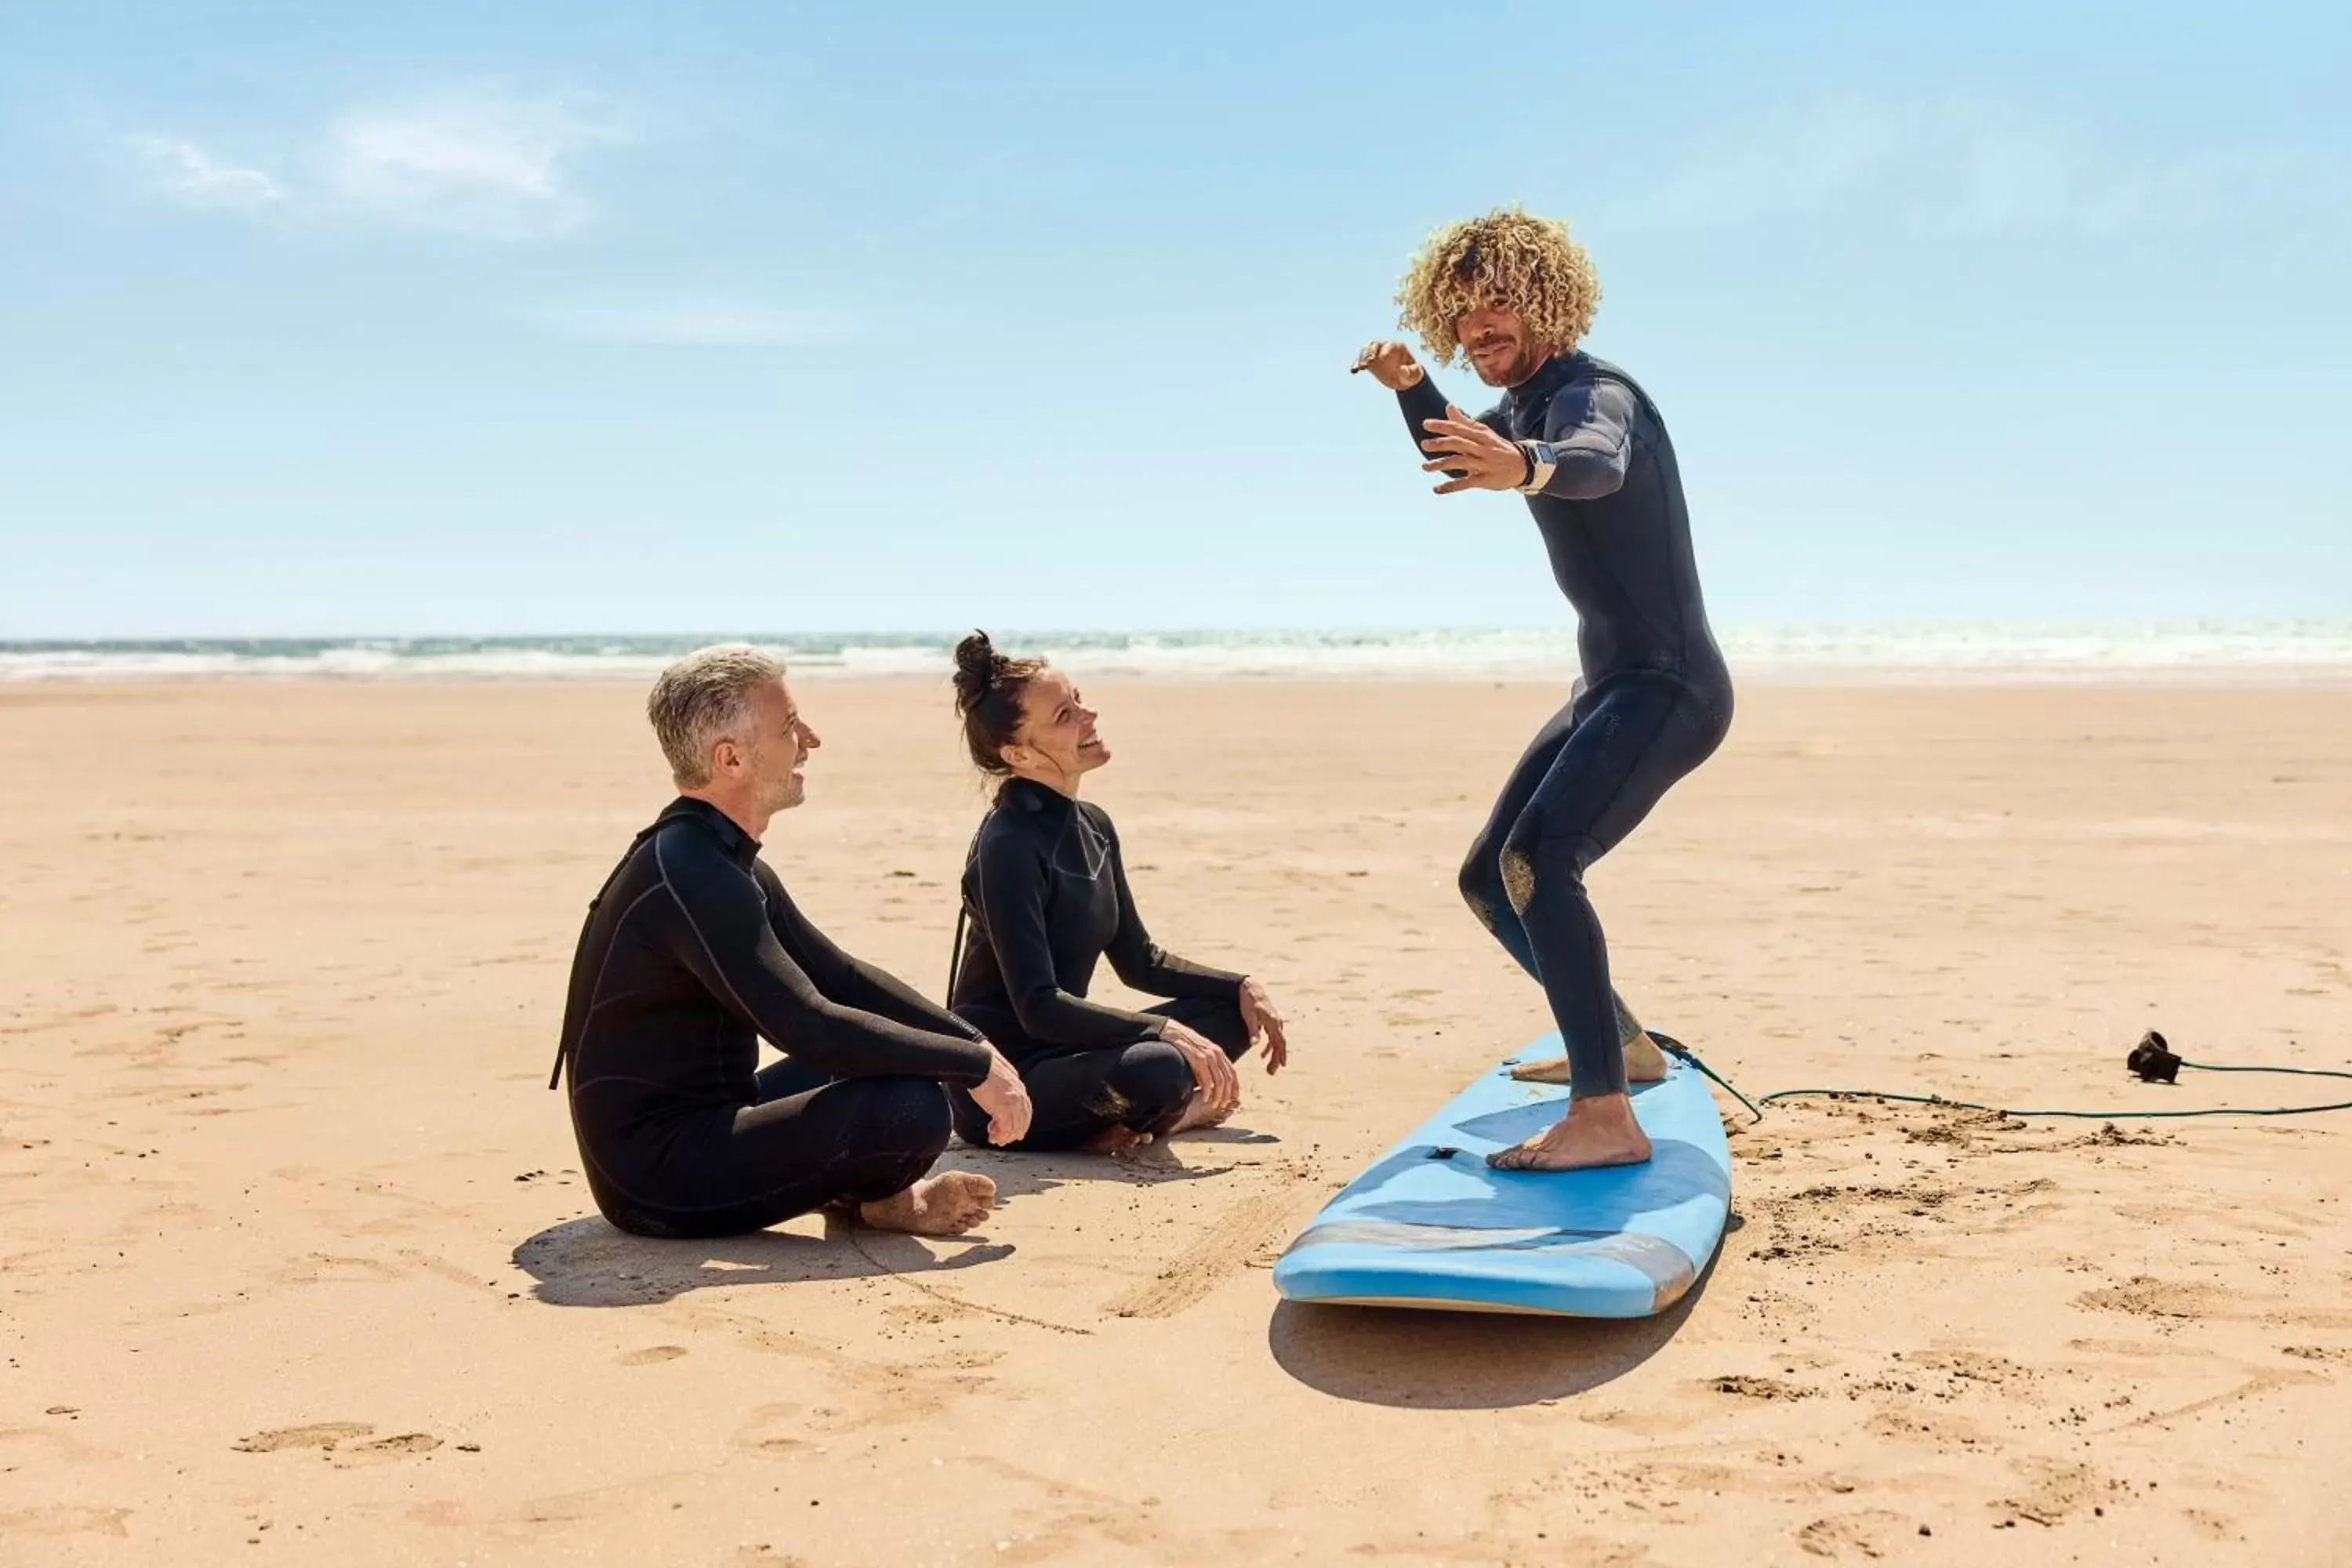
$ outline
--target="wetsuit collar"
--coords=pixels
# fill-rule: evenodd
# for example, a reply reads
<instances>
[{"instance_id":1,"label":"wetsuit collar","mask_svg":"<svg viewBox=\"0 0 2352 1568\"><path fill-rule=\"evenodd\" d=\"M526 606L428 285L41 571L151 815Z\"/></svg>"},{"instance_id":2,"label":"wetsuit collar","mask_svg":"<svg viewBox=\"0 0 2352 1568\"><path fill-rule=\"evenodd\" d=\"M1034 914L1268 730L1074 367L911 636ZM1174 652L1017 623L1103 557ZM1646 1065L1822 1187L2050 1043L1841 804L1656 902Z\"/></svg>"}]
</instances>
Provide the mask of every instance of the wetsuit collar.
<instances>
[{"instance_id":1,"label":"wetsuit collar","mask_svg":"<svg viewBox=\"0 0 2352 1568\"><path fill-rule=\"evenodd\" d=\"M1007 779L999 793L999 804L1007 807L1037 813L1069 809L1074 804L1073 798L1049 787L1025 778L1013 777Z\"/></svg>"},{"instance_id":2,"label":"wetsuit collar","mask_svg":"<svg viewBox=\"0 0 2352 1568\"><path fill-rule=\"evenodd\" d=\"M746 832L721 810L704 801L680 796L663 811L656 825L680 818L696 820L714 833L728 854L740 864L748 867L760 852L762 843Z\"/></svg>"},{"instance_id":3,"label":"wetsuit collar","mask_svg":"<svg viewBox=\"0 0 2352 1568\"><path fill-rule=\"evenodd\" d=\"M1550 397L1585 365L1588 358L1580 351L1570 351L1553 356L1525 381L1507 391L1504 401L1506 405L1514 409L1548 403Z\"/></svg>"}]
</instances>

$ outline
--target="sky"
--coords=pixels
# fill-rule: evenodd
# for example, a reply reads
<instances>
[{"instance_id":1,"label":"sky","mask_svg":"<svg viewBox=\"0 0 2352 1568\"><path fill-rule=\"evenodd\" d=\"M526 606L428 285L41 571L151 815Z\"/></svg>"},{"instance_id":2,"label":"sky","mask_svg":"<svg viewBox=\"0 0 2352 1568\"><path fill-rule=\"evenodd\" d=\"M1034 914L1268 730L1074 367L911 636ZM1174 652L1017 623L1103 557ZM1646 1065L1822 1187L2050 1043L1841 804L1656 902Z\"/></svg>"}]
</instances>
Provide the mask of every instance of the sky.
<instances>
[{"instance_id":1,"label":"sky","mask_svg":"<svg viewBox=\"0 0 2352 1568\"><path fill-rule=\"evenodd\" d=\"M1605 290L1589 346L1644 382L1675 437L1711 609L1720 624L2352 616L2352 324L2344 259L2352 233L2352 10L2340 5L1584 7L637 5L131 5L0 0L0 639L175 637L1555 626L1569 616L1517 497L1429 495L1388 395L1345 369L1363 342L1396 332L1395 284L1433 228L1507 202L1569 219Z\"/></svg>"}]
</instances>

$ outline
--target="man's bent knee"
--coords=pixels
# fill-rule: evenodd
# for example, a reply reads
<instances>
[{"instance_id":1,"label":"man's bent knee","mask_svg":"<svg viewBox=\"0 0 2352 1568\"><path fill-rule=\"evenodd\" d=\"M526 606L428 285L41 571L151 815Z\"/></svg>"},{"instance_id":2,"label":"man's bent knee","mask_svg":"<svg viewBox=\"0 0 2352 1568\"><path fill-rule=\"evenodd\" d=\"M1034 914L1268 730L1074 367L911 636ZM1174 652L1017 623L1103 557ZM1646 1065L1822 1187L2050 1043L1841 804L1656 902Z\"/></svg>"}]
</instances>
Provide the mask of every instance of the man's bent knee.
<instances>
[{"instance_id":1,"label":"man's bent knee","mask_svg":"<svg viewBox=\"0 0 2352 1568\"><path fill-rule=\"evenodd\" d=\"M878 1147L912 1152L928 1149L931 1158L946 1149L953 1130L951 1111L947 1091L940 1083L925 1079L895 1076L846 1081L838 1086L856 1089L863 1100L858 1117L859 1134Z\"/></svg>"},{"instance_id":2,"label":"man's bent knee","mask_svg":"<svg viewBox=\"0 0 2352 1568\"><path fill-rule=\"evenodd\" d=\"M1500 855L1483 837L1474 847L1458 870L1457 884L1461 896L1471 910L1490 931L1495 931L1509 901Z\"/></svg>"},{"instance_id":3,"label":"man's bent knee","mask_svg":"<svg viewBox=\"0 0 2352 1568\"><path fill-rule=\"evenodd\" d=\"M1598 847L1585 836L1549 836L1538 831L1514 832L1505 845L1499 862L1502 882L1513 910L1524 919L1540 898L1582 898L1584 873Z\"/></svg>"}]
</instances>

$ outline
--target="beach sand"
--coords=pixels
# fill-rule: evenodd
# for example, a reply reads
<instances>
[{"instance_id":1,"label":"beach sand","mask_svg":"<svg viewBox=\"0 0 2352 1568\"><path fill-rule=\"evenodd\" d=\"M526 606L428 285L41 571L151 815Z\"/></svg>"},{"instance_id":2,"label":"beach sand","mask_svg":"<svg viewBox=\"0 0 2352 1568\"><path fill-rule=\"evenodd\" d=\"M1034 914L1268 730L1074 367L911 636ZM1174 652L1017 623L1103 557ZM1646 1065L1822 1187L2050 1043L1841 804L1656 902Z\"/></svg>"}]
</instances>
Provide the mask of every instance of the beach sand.
<instances>
[{"instance_id":1,"label":"beach sand","mask_svg":"<svg viewBox=\"0 0 2352 1568\"><path fill-rule=\"evenodd\" d=\"M1478 1071L1549 1027L1541 1002L1460 905L1453 868L1521 743L1562 694L1529 687L1107 687L1094 691L1118 759L1098 779L1155 934L1178 952L1262 973L1293 1018L1294 1068L1269 1082L1251 1061L1235 1125L1132 1163L950 1150L1007 1199L981 1235L939 1243L797 1223L715 1244L635 1241L594 1215L549 1069L568 960L586 900L667 791L633 689L58 683L0 693L0 1563L2341 1563L2352 1556L2352 1119L2019 1123L1927 1109L1797 1101L1735 1131L1735 1227L1702 1287L1659 1321L1610 1324L1282 1307L1265 1270L1328 1194ZM2352 1064L2352 690L1754 689L1725 751L1591 877L1625 994L1746 1089L1857 1085L2057 1107L2263 1105L2352 1097L2331 1080L2191 1075L2169 1089L2129 1079L2123 1055L2152 1026L2196 1061ZM981 805L937 688L809 684L801 696L825 739L807 805L772 830L767 858L831 935L937 994L957 873Z\"/></svg>"}]
</instances>

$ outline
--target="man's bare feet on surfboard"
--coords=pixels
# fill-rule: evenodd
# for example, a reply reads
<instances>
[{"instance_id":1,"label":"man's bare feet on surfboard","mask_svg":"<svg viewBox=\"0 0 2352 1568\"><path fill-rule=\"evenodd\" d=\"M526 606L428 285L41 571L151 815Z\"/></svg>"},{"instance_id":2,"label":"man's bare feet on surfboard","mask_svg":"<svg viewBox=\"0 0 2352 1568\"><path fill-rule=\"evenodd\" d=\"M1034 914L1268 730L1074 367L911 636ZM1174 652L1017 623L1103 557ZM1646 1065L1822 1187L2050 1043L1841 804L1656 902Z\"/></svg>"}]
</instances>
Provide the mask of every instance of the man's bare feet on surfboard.
<instances>
[{"instance_id":1,"label":"man's bare feet on surfboard","mask_svg":"<svg viewBox=\"0 0 2352 1568\"><path fill-rule=\"evenodd\" d=\"M1152 1133L1135 1131L1123 1125L1115 1123L1081 1144L1082 1151L1118 1156L1150 1144L1154 1141Z\"/></svg>"},{"instance_id":2,"label":"man's bare feet on surfboard","mask_svg":"<svg viewBox=\"0 0 2352 1568\"><path fill-rule=\"evenodd\" d=\"M1629 1082L1654 1082L1664 1079L1670 1065L1664 1051L1644 1032L1624 1044L1626 1075ZM1570 1081L1567 1058L1563 1056L1515 1065L1508 1073L1516 1080L1564 1085Z\"/></svg>"},{"instance_id":3,"label":"man's bare feet on surfboard","mask_svg":"<svg viewBox=\"0 0 2352 1568\"><path fill-rule=\"evenodd\" d=\"M962 1172L948 1172L926 1178L889 1197L859 1205L858 1215L866 1224L880 1229L929 1236L954 1236L969 1230L983 1222L994 1205L995 1184L987 1175Z\"/></svg>"},{"instance_id":4,"label":"man's bare feet on surfboard","mask_svg":"<svg viewBox=\"0 0 2352 1568\"><path fill-rule=\"evenodd\" d=\"M1574 1099L1563 1119L1549 1130L1488 1156L1488 1163L1497 1169L1542 1172L1557 1172L1640 1163L1652 1158L1651 1144L1633 1116L1629 1097L1622 1093Z\"/></svg>"}]
</instances>

